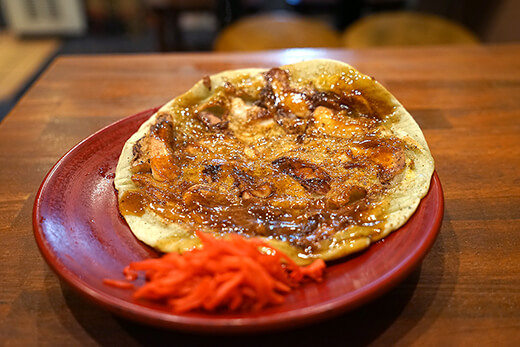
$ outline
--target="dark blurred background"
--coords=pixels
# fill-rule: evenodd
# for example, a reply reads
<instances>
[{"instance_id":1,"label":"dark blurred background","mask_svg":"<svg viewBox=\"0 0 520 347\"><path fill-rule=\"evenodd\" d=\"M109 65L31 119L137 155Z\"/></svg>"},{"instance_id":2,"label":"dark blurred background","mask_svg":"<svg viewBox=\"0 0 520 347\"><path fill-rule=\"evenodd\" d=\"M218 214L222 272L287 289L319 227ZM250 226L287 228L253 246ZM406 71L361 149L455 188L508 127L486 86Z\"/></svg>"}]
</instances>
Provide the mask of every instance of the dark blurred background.
<instances>
[{"instance_id":1,"label":"dark blurred background","mask_svg":"<svg viewBox=\"0 0 520 347\"><path fill-rule=\"evenodd\" d=\"M520 41L520 0L266 0L193 0L189 1L171 0L0 0L0 119L4 116L31 83L54 57L61 54L94 54L193 51L245 51L299 47L339 47L354 48L443 44L470 44Z\"/></svg>"}]
</instances>

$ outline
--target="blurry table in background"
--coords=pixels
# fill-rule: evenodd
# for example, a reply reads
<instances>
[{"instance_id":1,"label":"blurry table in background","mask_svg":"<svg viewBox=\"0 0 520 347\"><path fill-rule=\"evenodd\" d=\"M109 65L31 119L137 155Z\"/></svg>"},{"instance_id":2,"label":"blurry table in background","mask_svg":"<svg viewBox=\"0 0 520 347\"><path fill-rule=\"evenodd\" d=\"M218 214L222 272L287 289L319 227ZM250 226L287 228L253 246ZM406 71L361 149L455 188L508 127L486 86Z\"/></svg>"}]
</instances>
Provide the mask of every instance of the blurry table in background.
<instances>
[{"instance_id":1,"label":"blurry table in background","mask_svg":"<svg viewBox=\"0 0 520 347\"><path fill-rule=\"evenodd\" d=\"M14 105L17 99L25 90L46 65L55 55L61 46L61 40L54 38L24 39L18 38L6 32L0 31L0 121Z\"/></svg>"},{"instance_id":2,"label":"blurry table in background","mask_svg":"<svg viewBox=\"0 0 520 347\"><path fill-rule=\"evenodd\" d=\"M1 191L0 200L1 262L0 335L5 345L155 345L162 343L186 345L264 346L311 345L410 345L513 345L520 340L520 169L520 45L354 50L294 50L244 54L200 54L75 56L57 58L0 125ZM40 183L56 161L70 148L95 131L119 119L164 103L187 89L203 76L224 70L247 67L268 67L318 57L339 59L376 78L394 94L418 121L430 146L445 195L445 217L437 241L420 267L394 289L368 305L326 321L287 331L249 336L202 336L147 327L118 318L84 300L60 282L41 257L33 237L31 214L33 202Z\"/></svg>"},{"instance_id":3,"label":"blurry table in background","mask_svg":"<svg viewBox=\"0 0 520 347\"><path fill-rule=\"evenodd\" d=\"M0 32L0 102L5 101L15 96L31 79L58 50L60 46L60 40L52 38L28 39L17 38L5 32Z\"/></svg>"}]
</instances>

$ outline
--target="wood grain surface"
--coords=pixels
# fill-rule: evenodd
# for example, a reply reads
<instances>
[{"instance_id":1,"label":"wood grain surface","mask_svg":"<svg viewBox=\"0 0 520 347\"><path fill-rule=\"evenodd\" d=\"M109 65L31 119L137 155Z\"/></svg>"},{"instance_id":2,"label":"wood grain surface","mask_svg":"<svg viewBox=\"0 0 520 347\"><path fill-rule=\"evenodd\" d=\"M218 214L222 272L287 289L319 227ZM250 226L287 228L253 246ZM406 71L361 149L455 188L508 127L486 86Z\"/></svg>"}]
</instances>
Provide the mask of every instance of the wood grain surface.
<instances>
[{"instance_id":1,"label":"wood grain surface","mask_svg":"<svg viewBox=\"0 0 520 347\"><path fill-rule=\"evenodd\" d=\"M0 125L0 230L1 234L0 269L0 327L1 345L110 345L133 346L150 344L250 346L277 345L383 345L476 345L513 346L520 340L520 45L491 46L360 50L299 50L246 54L190 54L118 56L74 56L57 58ZM333 319L293 330L252 336L207 336L155 329L118 318L84 300L60 282L41 257L33 237L31 214L35 195L41 182L54 163L71 147L95 131L121 118L164 103L185 90L204 75L240 67L268 67L315 57L335 58L349 63L380 81L404 104L422 128L432 151L445 196L445 216L439 236L420 268L394 289L372 303Z\"/></svg>"},{"instance_id":2,"label":"wood grain surface","mask_svg":"<svg viewBox=\"0 0 520 347\"><path fill-rule=\"evenodd\" d=\"M0 102L5 101L17 95L23 88L40 69L56 52L60 46L60 40L52 38L30 39L21 39L0 30L0 45L2 52L0 55Z\"/></svg>"}]
</instances>

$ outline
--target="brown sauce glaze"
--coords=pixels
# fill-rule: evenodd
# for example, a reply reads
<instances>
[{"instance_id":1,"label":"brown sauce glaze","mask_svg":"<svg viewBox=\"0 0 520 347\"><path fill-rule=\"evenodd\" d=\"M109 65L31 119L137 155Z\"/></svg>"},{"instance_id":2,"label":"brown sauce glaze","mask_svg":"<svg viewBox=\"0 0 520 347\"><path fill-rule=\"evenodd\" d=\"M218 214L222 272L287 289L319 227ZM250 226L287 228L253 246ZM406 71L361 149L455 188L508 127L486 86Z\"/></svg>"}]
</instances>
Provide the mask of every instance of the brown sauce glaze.
<instances>
[{"instance_id":1,"label":"brown sauce glaze","mask_svg":"<svg viewBox=\"0 0 520 347\"><path fill-rule=\"evenodd\" d=\"M249 99L257 98L247 113L247 125L252 134L251 140L243 142L231 130L233 109L222 110L231 123L226 132L216 126L224 117L214 114L203 117L198 110L209 110L204 104L185 110L183 121L178 123L174 114L172 130L164 131L165 125L157 124L152 126L152 136L161 138L162 143L170 144L167 152L171 154L168 164L179 170L162 181L154 179L152 170L146 165L134 165L132 180L137 187L136 191L127 191L119 200L121 213L141 216L147 208L169 222L185 225L189 228L263 236L289 242L306 253L312 253L320 248L321 241L329 239L335 233L352 225L372 226L376 232L379 225L373 218L388 182L404 169L404 149L400 139L381 135L379 126L382 121L380 115L372 115L373 111L362 94L338 91L339 84L331 91L314 91L307 86L301 90L289 84L290 77L286 71L273 69L264 75L266 83L256 96L248 95ZM318 127L312 113L319 107L327 107L331 117L350 122L363 131L334 133L334 124ZM236 89L230 85L218 95L220 105L232 105L232 98L237 97ZM263 136L258 137L256 123L275 119ZM139 141L134 154L139 154L140 163L144 161L143 142ZM253 107L262 115L251 114Z\"/></svg>"}]
</instances>

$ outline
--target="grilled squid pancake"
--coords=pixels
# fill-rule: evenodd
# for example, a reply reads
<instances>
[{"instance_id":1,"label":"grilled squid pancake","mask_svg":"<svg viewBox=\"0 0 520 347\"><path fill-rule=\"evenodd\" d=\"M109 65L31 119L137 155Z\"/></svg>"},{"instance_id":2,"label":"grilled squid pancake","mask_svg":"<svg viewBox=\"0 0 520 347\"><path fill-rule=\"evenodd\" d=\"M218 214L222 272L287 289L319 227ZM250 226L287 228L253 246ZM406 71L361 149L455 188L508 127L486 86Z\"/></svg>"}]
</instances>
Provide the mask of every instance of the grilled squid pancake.
<instances>
[{"instance_id":1,"label":"grilled squid pancake","mask_svg":"<svg viewBox=\"0 0 520 347\"><path fill-rule=\"evenodd\" d=\"M325 260L336 259L363 249L402 226L414 212L420 200L428 191L433 168L433 161L422 132L411 116L388 91L372 78L360 73L347 64L330 60L314 60L268 69L250 69L230 71L205 77L186 93L170 101L140 127L124 146L116 171L115 184L118 194L120 211L136 237L145 243L163 252L182 251L195 247L200 243L193 231L200 230L222 236L232 233L263 238L301 264L319 257Z\"/></svg>"}]
</instances>

